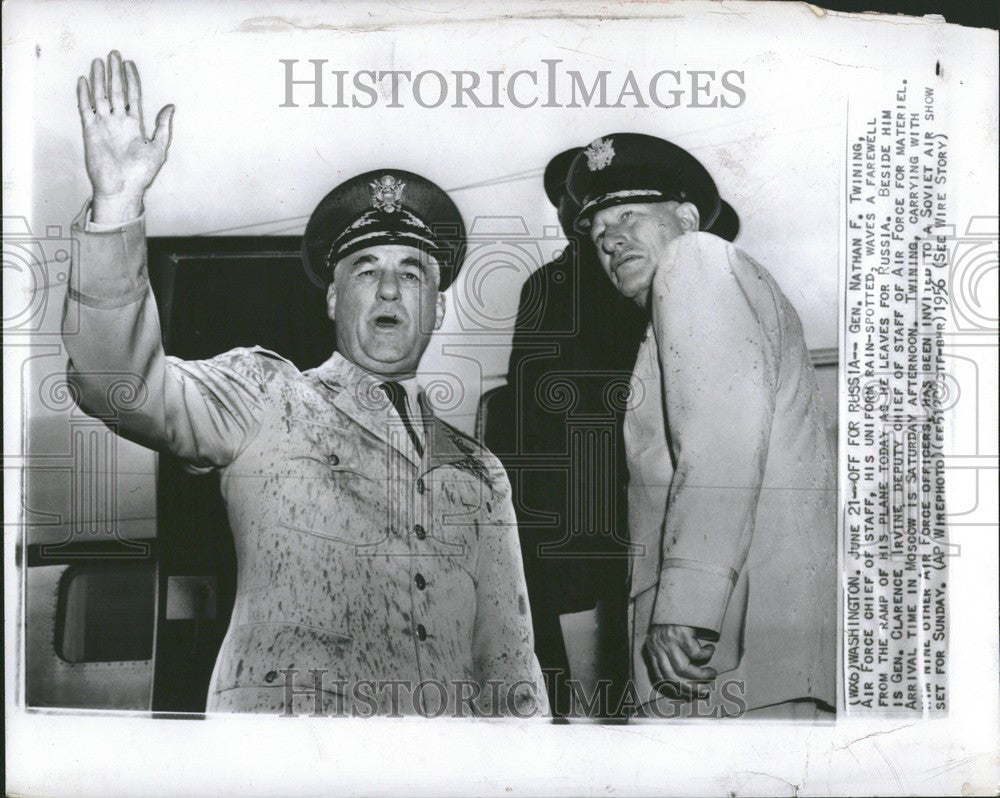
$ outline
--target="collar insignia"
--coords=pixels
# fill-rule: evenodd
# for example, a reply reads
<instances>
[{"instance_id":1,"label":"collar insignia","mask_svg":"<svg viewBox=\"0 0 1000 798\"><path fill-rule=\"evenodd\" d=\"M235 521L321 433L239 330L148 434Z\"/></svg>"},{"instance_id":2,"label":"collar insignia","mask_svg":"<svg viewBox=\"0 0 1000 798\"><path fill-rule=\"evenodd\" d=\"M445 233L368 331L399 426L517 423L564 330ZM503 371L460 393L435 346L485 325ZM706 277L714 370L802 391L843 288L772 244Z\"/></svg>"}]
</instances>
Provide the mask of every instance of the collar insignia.
<instances>
[{"instance_id":1,"label":"collar insignia","mask_svg":"<svg viewBox=\"0 0 1000 798\"><path fill-rule=\"evenodd\" d=\"M449 440L462 455L460 459L454 460L450 463L456 468L470 472L477 477L488 486L492 485L489 472L484 461L469 442L457 434L447 425L442 423L441 427Z\"/></svg>"},{"instance_id":2,"label":"collar insignia","mask_svg":"<svg viewBox=\"0 0 1000 798\"><path fill-rule=\"evenodd\" d=\"M403 190L406 186L405 182L397 180L394 176L387 174L369 184L372 190L372 204L374 208L390 213L400 210Z\"/></svg>"},{"instance_id":3,"label":"collar insignia","mask_svg":"<svg viewBox=\"0 0 1000 798\"><path fill-rule=\"evenodd\" d=\"M599 171L610 165L615 154L612 144L614 140L610 139L598 139L593 142L584 150L588 163L588 167L590 171Z\"/></svg>"}]
</instances>

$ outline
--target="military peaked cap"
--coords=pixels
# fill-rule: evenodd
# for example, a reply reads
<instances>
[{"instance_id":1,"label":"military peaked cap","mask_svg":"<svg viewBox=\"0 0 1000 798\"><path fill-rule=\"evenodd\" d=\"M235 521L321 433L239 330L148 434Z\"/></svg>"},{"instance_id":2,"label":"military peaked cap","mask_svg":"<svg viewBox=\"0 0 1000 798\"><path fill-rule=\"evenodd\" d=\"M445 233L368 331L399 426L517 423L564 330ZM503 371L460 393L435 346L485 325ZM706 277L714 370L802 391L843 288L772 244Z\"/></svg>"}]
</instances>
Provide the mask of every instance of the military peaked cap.
<instances>
[{"instance_id":1,"label":"military peaked cap","mask_svg":"<svg viewBox=\"0 0 1000 798\"><path fill-rule=\"evenodd\" d=\"M649 135L630 133L614 133L595 140L575 157L570 167L567 185L571 195L581 206L574 225L579 232L588 232L594 214L605 208L626 203L689 202L698 208L700 220L699 229L732 241L739 231L739 219L732 207L722 200L711 176L702 164L686 150L668 141Z\"/></svg>"},{"instance_id":2,"label":"military peaked cap","mask_svg":"<svg viewBox=\"0 0 1000 798\"><path fill-rule=\"evenodd\" d=\"M303 237L302 254L307 270L328 282L332 282L334 268L339 260L367 247L385 244L408 245L426 252L437 260L441 268L440 290L444 290L454 279L460 267L466 241L466 231L460 212L446 192L430 180L411 172L399 169L385 168L367 172L341 183L324 197L311 215Z\"/></svg>"}]
</instances>

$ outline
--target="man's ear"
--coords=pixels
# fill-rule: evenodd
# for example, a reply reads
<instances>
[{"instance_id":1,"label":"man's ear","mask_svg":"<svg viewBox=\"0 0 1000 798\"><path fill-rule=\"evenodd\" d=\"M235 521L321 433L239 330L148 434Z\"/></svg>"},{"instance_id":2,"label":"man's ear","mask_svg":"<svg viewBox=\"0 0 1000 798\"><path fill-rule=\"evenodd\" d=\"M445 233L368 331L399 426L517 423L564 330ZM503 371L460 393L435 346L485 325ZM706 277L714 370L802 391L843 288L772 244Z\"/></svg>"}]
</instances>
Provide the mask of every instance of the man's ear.
<instances>
[{"instance_id":1,"label":"man's ear","mask_svg":"<svg viewBox=\"0 0 1000 798\"><path fill-rule=\"evenodd\" d=\"M436 296L435 309L435 319L434 330L438 330L441 327L446 314L446 297L444 293L439 291Z\"/></svg>"},{"instance_id":2,"label":"man's ear","mask_svg":"<svg viewBox=\"0 0 1000 798\"><path fill-rule=\"evenodd\" d=\"M336 296L336 289L335 282L331 282L328 286L327 293L327 315L331 320L335 320Z\"/></svg>"},{"instance_id":3,"label":"man's ear","mask_svg":"<svg viewBox=\"0 0 1000 798\"><path fill-rule=\"evenodd\" d=\"M684 232L694 232L699 229L700 221L700 215L696 206L692 203L688 202L683 202L675 208L675 213Z\"/></svg>"}]
</instances>

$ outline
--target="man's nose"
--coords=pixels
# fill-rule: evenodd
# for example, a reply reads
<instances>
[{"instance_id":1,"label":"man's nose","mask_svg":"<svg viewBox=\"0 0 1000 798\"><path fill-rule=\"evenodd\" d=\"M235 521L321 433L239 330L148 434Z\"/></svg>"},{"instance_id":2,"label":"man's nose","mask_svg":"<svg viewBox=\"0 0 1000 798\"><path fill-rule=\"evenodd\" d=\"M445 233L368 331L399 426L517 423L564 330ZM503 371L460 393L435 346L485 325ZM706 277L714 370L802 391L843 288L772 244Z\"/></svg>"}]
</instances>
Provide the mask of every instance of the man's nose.
<instances>
[{"instance_id":1,"label":"man's nose","mask_svg":"<svg viewBox=\"0 0 1000 798\"><path fill-rule=\"evenodd\" d=\"M395 273L387 271L381 274L378 286L378 297L383 300L390 301L397 299L399 296L399 282Z\"/></svg>"},{"instance_id":2,"label":"man's nose","mask_svg":"<svg viewBox=\"0 0 1000 798\"><path fill-rule=\"evenodd\" d=\"M608 254L612 254L625 245L625 238L620 228L606 228L605 234L602 240L602 249Z\"/></svg>"}]
</instances>

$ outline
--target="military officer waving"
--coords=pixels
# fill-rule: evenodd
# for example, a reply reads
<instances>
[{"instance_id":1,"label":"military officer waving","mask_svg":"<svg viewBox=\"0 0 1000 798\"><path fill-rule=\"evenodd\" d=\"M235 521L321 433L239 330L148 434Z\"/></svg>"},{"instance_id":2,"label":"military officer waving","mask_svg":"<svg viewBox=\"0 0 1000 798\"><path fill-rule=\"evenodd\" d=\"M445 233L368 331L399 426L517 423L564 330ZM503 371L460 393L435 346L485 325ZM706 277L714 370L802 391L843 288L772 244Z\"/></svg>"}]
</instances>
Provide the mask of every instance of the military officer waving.
<instances>
[{"instance_id":1,"label":"military officer waving","mask_svg":"<svg viewBox=\"0 0 1000 798\"><path fill-rule=\"evenodd\" d=\"M236 545L239 577L234 610L211 680L207 711L327 714L492 714L527 717L548 712L534 645L508 480L498 461L480 445L436 418L415 381L416 365L446 310L443 289L459 269L465 226L449 196L429 180L399 169L378 169L343 182L324 198L309 221L302 248L306 265L329 280L327 310L337 327L337 352L318 368L303 373L278 355L256 348L237 349L203 362L165 357L145 263L143 196L166 159L174 107L160 111L152 137L144 135L136 66L113 53L77 85L92 199L72 227L79 244L68 301L79 316L80 334L65 334L70 377L84 411L104 419L112 412L120 435L203 468L218 470ZM142 379L144 399L126 408L109 407L110 380L131 372Z\"/></svg>"}]
</instances>

